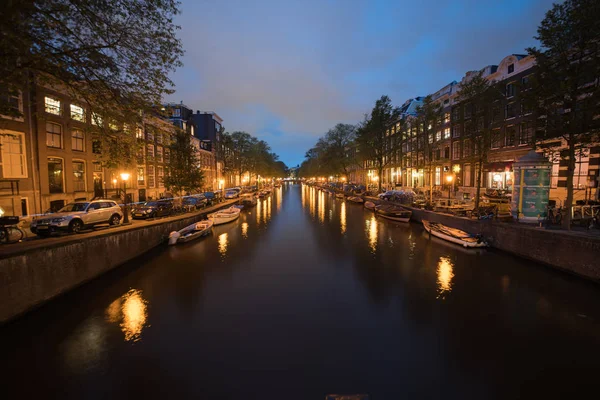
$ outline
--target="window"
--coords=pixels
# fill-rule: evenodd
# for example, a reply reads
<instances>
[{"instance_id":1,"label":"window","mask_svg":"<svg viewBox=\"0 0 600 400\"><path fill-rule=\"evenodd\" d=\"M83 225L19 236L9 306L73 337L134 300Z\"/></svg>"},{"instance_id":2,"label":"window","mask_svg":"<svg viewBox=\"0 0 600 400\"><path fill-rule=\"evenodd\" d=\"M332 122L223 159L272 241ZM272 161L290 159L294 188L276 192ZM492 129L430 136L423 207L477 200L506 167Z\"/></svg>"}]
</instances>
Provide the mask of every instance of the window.
<instances>
[{"instance_id":1,"label":"window","mask_svg":"<svg viewBox=\"0 0 600 400\"><path fill-rule=\"evenodd\" d=\"M73 161L72 166L73 164L73 177L74 191L85 191L85 169L84 165L85 165L83 161Z\"/></svg>"},{"instance_id":2,"label":"window","mask_svg":"<svg viewBox=\"0 0 600 400\"><path fill-rule=\"evenodd\" d=\"M459 108L457 107L455 107L452 111L452 121L458 121L460 116L459 112Z\"/></svg>"},{"instance_id":3,"label":"window","mask_svg":"<svg viewBox=\"0 0 600 400\"><path fill-rule=\"evenodd\" d=\"M84 151L84 132L78 129L73 129L72 132L72 138L71 142L72 146L72 150L77 151Z\"/></svg>"},{"instance_id":4,"label":"window","mask_svg":"<svg viewBox=\"0 0 600 400\"><path fill-rule=\"evenodd\" d=\"M492 108L492 120L493 122L497 122L501 120L502 117L501 112L501 108L499 103L497 102L496 101Z\"/></svg>"},{"instance_id":5,"label":"window","mask_svg":"<svg viewBox=\"0 0 600 400\"><path fill-rule=\"evenodd\" d=\"M435 139L436 141L440 141L442 136L442 132L441 131L437 131L439 132L436 132Z\"/></svg>"},{"instance_id":6,"label":"window","mask_svg":"<svg viewBox=\"0 0 600 400\"><path fill-rule=\"evenodd\" d=\"M176 108L174 109L173 110L173 117L180 117L181 115L181 110L182 109Z\"/></svg>"},{"instance_id":7,"label":"window","mask_svg":"<svg viewBox=\"0 0 600 400\"><path fill-rule=\"evenodd\" d=\"M146 136L146 140L152 142L154 141L154 136L152 132L148 131L147 130Z\"/></svg>"},{"instance_id":8,"label":"window","mask_svg":"<svg viewBox=\"0 0 600 400\"><path fill-rule=\"evenodd\" d=\"M93 171L96 172L102 172L102 166L100 162L94 162L93 165Z\"/></svg>"},{"instance_id":9,"label":"window","mask_svg":"<svg viewBox=\"0 0 600 400\"><path fill-rule=\"evenodd\" d=\"M450 128L445 128L443 131L443 138L445 139L449 139L450 137Z\"/></svg>"},{"instance_id":10,"label":"window","mask_svg":"<svg viewBox=\"0 0 600 400\"><path fill-rule=\"evenodd\" d=\"M142 167L138 167L137 170L137 182L139 186L143 186L145 185L144 174L144 168Z\"/></svg>"},{"instance_id":11,"label":"window","mask_svg":"<svg viewBox=\"0 0 600 400\"><path fill-rule=\"evenodd\" d=\"M48 147L57 148L62 148L62 126L57 124L48 122L46 125L47 134L46 137L46 142Z\"/></svg>"},{"instance_id":12,"label":"window","mask_svg":"<svg viewBox=\"0 0 600 400\"><path fill-rule=\"evenodd\" d=\"M471 118L472 110L472 108L470 104L466 104L464 107L464 118L467 119Z\"/></svg>"},{"instance_id":13,"label":"window","mask_svg":"<svg viewBox=\"0 0 600 400\"><path fill-rule=\"evenodd\" d=\"M149 166L147 170L147 186L150 188L154 188L155 186L155 180L154 167L150 166Z\"/></svg>"},{"instance_id":14,"label":"window","mask_svg":"<svg viewBox=\"0 0 600 400\"><path fill-rule=\"evenodd\" d=\"M452 136L453 138L457 138L461 136L461 130L462 126L460 125L456 125L452 127Z\"/></svg>"},{"instance_id":15,"label":"window","mask_svg":"<svg viewBox=\"0 0 600 400\"><path fill-rule=\"evenodd\" d=\"M14 94L18 92L9 93L9 89L5 86L1 86L0 89L0 102L4 103L9 110L11 115L16 116L22 114L22 103L20 94Z\"/></svg>"},{"instance_id":16,"label":"window","mask_svg":"<svg viewBox=\"0 0 600 400\"><path fill-rule=\"evenodd\" d=\"M82 122L85 122L85 117L83 108L74 104L71 104L70 107L71 119Z\"/></svg>"},{"instance_id":17,"label":"window","mask_svg":"<svg viewBox=\"0 0 600 400\"><path fill-rule=\"evenodd\" d=\"M533 139L533 127L531 123L523 123L520 125L519 140L519 145L526 145L531 144L531 143Z\"/></svg>"},{"instance_id":18,"label":"window","mask_svg":"<svg viewBox=\"0 0 600 400\"><path fill-rule=\"evenodd\" d=\"M445 146L444 149L444 157L445 159L449 159L450 157L450 148L449 146Z\"/></svg>"},{"instance_id":19,"label":"window","mask_svg":"<svg viewBox=\"0 0 600 400\"><path fill-rule=\"evenodd\" d=\"M521 80L522 90L527 90L531 88L531 79L529 75L528 76L524 76Z\"/></svg>"},{"instance_id":20,"label":"window","mask_svg":"<svg viewBox=\"0 0 600 400\"><path fill-rule=\"evenodd\" d=\"M154 145L152 144L148 144L147 147L147 156L149 159L153 159L154 157Z\"/></svg>"},{"instance_id":21,"label":"window","mask_svg":"<svg viewBox=\"0 0 600 400\"><path fill-rule=\"evenodd\" d=\"M64 193L64 188L63 175L64 173L63 160L59 158L48 158L48 168L49 190L50 193Z\"/></svg>"},{"instance_id":22,"label":"window","mask_svg":"<svg viewBox=\"0 0 600 400\"><path fill-rule=\"evenodd\" d=\"M91 117L91 123L94 125L98 126L102 126L103 124L103 120L101 116L100 116L96 113L92 112Z\"/></svg>"},{"instance_id":23,"label":"window","mask_svg":"<svg viewBox=\"0 0 600 400\"><path fill-rule=\"evenodd\" d=\"M585 188L587 185L589 162L589 158L590 152L588 148L584 148L576 151L575 162L575 167L573 179L573 187L581 189Z\"/></svg>"},{"instance_id":24,"label":"window","mask_svg":"<svg viewBox=\"0 0 600 400\"><path fill-rule=\"evenodd\" d=\"M464 140L463 145L463 157L470 157L471 155L471 144L469 140Z\"/></svg>"},{"instance_id":25,"label":"window","mask_svg":"<svg viewBox=\"0 0 600 400\"><path fill-rule=\"evenodd\" d=\"M530 104L526 101L522 101L521 104L521 115L527 115L532 113L532 108Z\"/></svg>"},{"instance_id":26,"label":"window","mask_svg":"<svg viewBox=\"0 0 600 400\"><path fill-rule=\"evenodd\" d=\"M2 176L5 178L23 178L27 177L26 164L26 155L24 137L24 133L9 131L5 131L6 135L0 136L0 149L2 157Z\"/></svg>"},{"instance_id":27,"label":"window","mask_svg":"<svg viewBox=\"0 0 600 400\"><path fill-rule=\"evenodd\" d=\"M161 146L156 146L156 161L159 162L163 162L163 147Z\"/></svg>"},{"instance_id":28,"label":"window","mask_svg":"<svg viewBox=\"0 0 600 400\"><path fill-rule=\"evenodd\" d=\"M510 125L505 128L505 146L513 146L515 145L516 133L516 129L514 125Z\"/></svg>"},{"instance_id":29,"label":"window","mask_svg":"<svg viewBox=\"0 0 600 400\"><path fill-rule=\"evenodd\" d=\"M516 115L516 110L515 103L510 103L505 106L505 118L507 119L514 118Z\"/></svg>"},{"instance_id":30,"label":"window","mask_svg":"<svg viewBox=\"0 0 600 400\"><path fill-rule=\"evenodd\" d=\"M164 174L163 167L157 167L158 186L158 187L162 188L164 185Z\"/></svg>"},{"instance_id":31,"label":"window","mask_svg":"<svg viewBox=\"0 0 600 400\"><path fill-rule=\"evenodd\" d=\"M92 142L92 153L97 154L101 154L101 141L97 139L93 139Z\"/></svg>"},{"instance_id":32,"label":"window","mask_svg":"<svg viewBox=\"0 0 600 400\"><path fill-rule=\"evenodd\" d=\"M165 148L164 151L164 163L168 164L170 161L170 152L168 148Z\"/></svg>"},{"instance_id":33,"label":"window","mask_svg":"<svg viewBox=\"0 0 600 400\"><path fill-rule=\"evenodd\" d=\"M508 74L510 74L514 72L514 64L510 64L509 66L508 64Z\"/></svg>"},{"instance_id":34,"label":"window","mask_svg":"<svg viewBox=\"0 0 600 400\"><path fill-rule=\"evenodd\" d=\"M506 97L509 98L513 97L515 94L515 85L514 83L510 83L506 85Z\"/></svg>"},{"instance_id":35,"label":"window","mask_svg":"<svg viewBox=\"0 0 600 400\"><path fill-rule=\"evenodd\" d=\"M551 178L551 188L557 188L558 186L559 175L560 165L560 152L550 152L548 155L549 159L552 163Z\"/></svg>"},{"instance_id":36,"label":"window","mask_svg":"<svg viewBox=\"0 0 600 400\"><path fill-rule=\"evenodd\" d=\"M491 148L494 149L500 148L501 146L502 141L500 129L494 129L492 130L491 141Z\"/></svg>"},{"instance_id":37,"label":"window","mask_svg":"<svg viewBox=\"0 0 600 400\"><path fill-rule=\"evenodd\" d=\"M435 170L435 185L440 185L441 183L441 169L440 167L436 167Z\"/></svg>"},{"instance_id":38,"label":"window","mask_svg":"<svg viewBox=\"0 0 600 400\"><path fill-rule=\"evenodd\" d=\"M144 133L142 128L138 126L137 128L136 126L136 138L139 139L143 139L144 137Z\"/></svg>"},{"instance_id":39,"label":"window","mask_svg":"<svg viewBox=\"0 0 600 400\"><path fill-rule=\"evenodd\" d=\"M454 141L452 144L452 159L455 160L460 159L460 142L458 141Z\"/></svg>"},{"instance_id":40,"label":"window","mask_svg":"<svg viewBox=\"0 0 600 400\"><path fill-rule=\"evenodd\" d=\"M61 104L60 100L46 96L45 99L45 112L56 115L60 115L61 113Z\"/></svg>"},{"instance_id":41,"label":"window","mask_svg":"<svg viewBox=\"0 0 600 400\"><path fill-rule=\"evenodd\" d=\"M445 113L444 114L444 120L443 118L444 123L449 123L450 121L450 114L451 113L447 112Z\"/></svg>"},{"instance_id":42,"label":"window","mask_svg":"<svg viewBox=\"0 0 600 400\"><path fill-rule=\"evenodd\" d=\"M464 182L464 186L472 186L471 179L471 165L469 164L465 164L463 167Z\"/></svg>"}]
</instances>

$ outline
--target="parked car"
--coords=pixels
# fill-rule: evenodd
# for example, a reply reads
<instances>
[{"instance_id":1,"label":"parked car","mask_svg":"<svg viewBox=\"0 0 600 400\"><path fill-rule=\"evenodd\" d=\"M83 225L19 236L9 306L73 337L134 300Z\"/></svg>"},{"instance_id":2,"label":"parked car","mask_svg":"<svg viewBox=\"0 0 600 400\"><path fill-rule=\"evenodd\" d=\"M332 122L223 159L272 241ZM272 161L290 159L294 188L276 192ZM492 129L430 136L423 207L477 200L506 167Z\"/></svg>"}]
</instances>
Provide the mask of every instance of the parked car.
<instances>
[{"instance_id":1,"label":"parked car","mask_svg":"<svg viewBox=\"0 0 600 400\"><path fill-rule=\"evenodd\" d=\"M207 206L208 201L204 195L200 194L201 195L197 195L189 196L183 199L182 203L183 209L188 210L199 209Z\"/></svg>"},{"instance_id":2,"label":"parked car","mask_svg":"<svg viewBox=\"0 0 600 400\"><path fill-rule=\"evenodd\" d=\"M203 194L207 201L207 205L210 206L218 203L218 197L217 197L215 192L205 192Z\"/></svg>"},{"instance_id":3,"label":"parked car","mask_svg":"<svg viewBox=\"0 0 600 400\"><path fill-rule=\"evenodd\" d=\"M132 211L132 218L137 219L153 218L158 217L171 215L173 211L174 205L171 200L162 200L158 201L150 201L136 207Z\"/></svg>"},{"instance_id":4,"label":"parked car","mask_svg":"<svg viewBox=\"0 0 600 400\"><path fill-rule=\"evenodd\" d=\"M121 208L115 201L99 199L88 202L79 202L69 203L55 213L45 215L32 221L29 230L41 237L49 236L53 233L62 231L76 233L87 227L91 227L100 224L119 225L123 216Z\"/></svg>"}]
</instances>

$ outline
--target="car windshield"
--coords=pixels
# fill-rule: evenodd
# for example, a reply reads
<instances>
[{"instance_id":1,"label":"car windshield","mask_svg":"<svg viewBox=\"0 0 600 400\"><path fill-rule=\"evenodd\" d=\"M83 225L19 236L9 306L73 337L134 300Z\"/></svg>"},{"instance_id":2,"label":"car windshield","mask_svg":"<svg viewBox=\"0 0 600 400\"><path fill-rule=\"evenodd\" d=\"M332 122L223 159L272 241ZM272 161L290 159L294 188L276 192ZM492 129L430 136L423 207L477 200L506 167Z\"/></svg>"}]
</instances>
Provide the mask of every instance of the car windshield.
<instances>
[{"instance_id":1,"label":"car windshield","mask_svg":"<svg viewBox=\"0 0 600 400\"><path fill-rule=\"evenodd\" d=\"M85 211L88 206L91 203L85 202L81 202L83 203L72 203L68 204L59 210L58 212L72 212Z\"/></svg>"}]
</instances>

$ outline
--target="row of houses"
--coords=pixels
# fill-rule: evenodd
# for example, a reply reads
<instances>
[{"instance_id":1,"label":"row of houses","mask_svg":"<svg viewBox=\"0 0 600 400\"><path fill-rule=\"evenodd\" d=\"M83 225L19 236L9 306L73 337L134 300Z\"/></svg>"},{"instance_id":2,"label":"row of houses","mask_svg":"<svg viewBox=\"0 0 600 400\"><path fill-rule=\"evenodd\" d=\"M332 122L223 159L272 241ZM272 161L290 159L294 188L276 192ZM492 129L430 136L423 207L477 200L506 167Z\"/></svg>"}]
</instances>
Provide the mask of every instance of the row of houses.
<instances>
[{"instance_id":1,"label":"row of houses","mask_svg":"<svg viewBox=\"0 0 600 400\"><path fill-rule=\"evenodd\" d=\"M62 92L45 86L38 85L28 92L22 92L17 96L8 96L9 103L21 116L17 118L0 115L0 212L6 215L29 216L59 209L69 202L102 198L124 199L126 193L128 202L140 202L171 197L164 183L164 177L168 173L170 137L166 133L158 134L144 126L137 127L135 134L139 147L136 167L125 171L104 167L101 161L100 147L90 132L94 124L102 123L101 119ZM216 149L223 120L214 112L194 112L183 104L164 104L162 110L170 119L162 119L158 123L173 124L190 133L190 139L198 150L199 166L204 172L205 191L213 191L224 187L225 179L216 156ZM126 182L122 180L123 171L130 175Z\"/></svg>"},{"instance_id":2,"label":"row of houses","mask_svg":"<svg viewBox=\"0 0 600 400\"><path fill-rule=\"evenodd\" d=\"M389 162L381 177L377 176L377 171L368 160L348 177L352 181L369 185L380 179L386 188L400 187L439 191L463 199L472 198L476 191L476 171L478 166L473 162L474 146L466 132L473 127L480 130L484 123L491 123L492 133L488 160L483 166L482 188L501 193L510 193L513 185L513 163L533 149L544 152L552 166L550 199L562 203L566 197L567 165L565 144L558 140L548 143L534 143L535 123L537 117L523 100L532 78L535 66L535 59L529 55L511 54L503 59L498 65L488 65L480 71L467 72L460 82L453 81L431 95L432 100L442 107L442 117L435 132L428 135L416 124L417 108L423 104L424 96L407 100L401 107L402 117L396 124L390 127L389 135L402 143L395 158ZM575 200L599 199L598 181L600 166L600 143L592 143L577 153L573 184ZM503 91L501 99L492 105L491 122L478 117L468 102L460 100L459 94L462 82L467 81L480 72L485 79L499 83ZM423 152L425 140L429 144L432 160Z\"/></svg>"}]
</instances>

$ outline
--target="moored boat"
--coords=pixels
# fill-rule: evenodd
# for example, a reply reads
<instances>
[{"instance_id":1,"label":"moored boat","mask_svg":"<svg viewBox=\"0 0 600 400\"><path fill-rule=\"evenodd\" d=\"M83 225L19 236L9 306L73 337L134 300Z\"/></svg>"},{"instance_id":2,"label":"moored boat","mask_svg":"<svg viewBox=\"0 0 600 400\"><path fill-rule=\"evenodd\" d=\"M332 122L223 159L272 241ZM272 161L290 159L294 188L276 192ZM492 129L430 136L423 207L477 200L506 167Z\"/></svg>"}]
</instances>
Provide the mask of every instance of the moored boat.
<instances>
[{"instance_id":1,"label":"moored boat","mask_svg":"<svg viewBox=\"0 0 600 400\"><path fill-rule=\"evenodd\" d=\"M173 245L177 243L184 243L196 239L200 237L205 236L209 233L214 223L210 220L205 220L193 224L186 227L178 231L174 231L169 234L168 243L169 245Z\"/></svg>"},{"instance_id":2,"label":"moored boat","mask_svg":"<svg viewBox=\"0 0 600 400\"><path fill-rule=\"evenodd\" d=\"M335 196L336 198L340 198L343 199L345 197L343 193L336 193Z\"/></svg>"},{"instance_id":3,"label":"moored boat","mask_svg":"<svg viewBox=\"0 0 600 400\"><path fill-rule=\"evenodd\" d=\"M364 201L364 208L365 208L371 211L375 211L376 205L374 202L370 201L366 201L365 203Z\"/></svg>"},{"instance_id":4,"label":"moored boat","mask_svg":"<svg viewBox=\"0 0 600 400\"><path fill-rule=\"evenodd\" d=\"M252 207L256 205L257 204L257 200L255 196L252 194L244 194L246 195L242 195L240 199L240 203L246 207Z\"/></svg>"},{"instance_id":5,"label":"moored boat","mask_svg":"<svg viewBox=\"0 0 600 400\"><path fill-rule=\"evenodd\" d=\"M234 207L229 207L229 208L217 211L217 212L208 215L209 219L211 219L214 223L214 225L218 225L230 222L238 218L240 214L241 209Z\"/></svg>"},{"instance_id":6,"label":"moored boat","mask_svg":"<svg viewBox=\"0 0 600 400\"><path fill-rule=\"evenodd\" d=\"M487 244L477 235L473 235L461 230L449 227L439 223L423 220L422 222L425 229L428 232L432 235L450 242L461 245L466 248L472 248L487 247Z\"/></svg>"},{"instance_id":7,"label":"moored boat","mask_svg":"<svg viewBox=\"0 0 600 400\"><path fill-rule=\"evenodd\" d=\"M387 219L399 222L409 222L412 214L412 211L403 208L398 206L392 205L381 205L374 208L377 215Z\"/></svg>"},{"instance_id":8,"label":"moored boat","mask_svg":"<svg viewBox=\"0 0 600 400\"><path fill-rule=\"evenodd\" d=\"M364 203L364 201L362 197L356 196L350 196L346 199L350 202L351 202L355 203L360 204Z\"/></svg>"}]
</instances>

